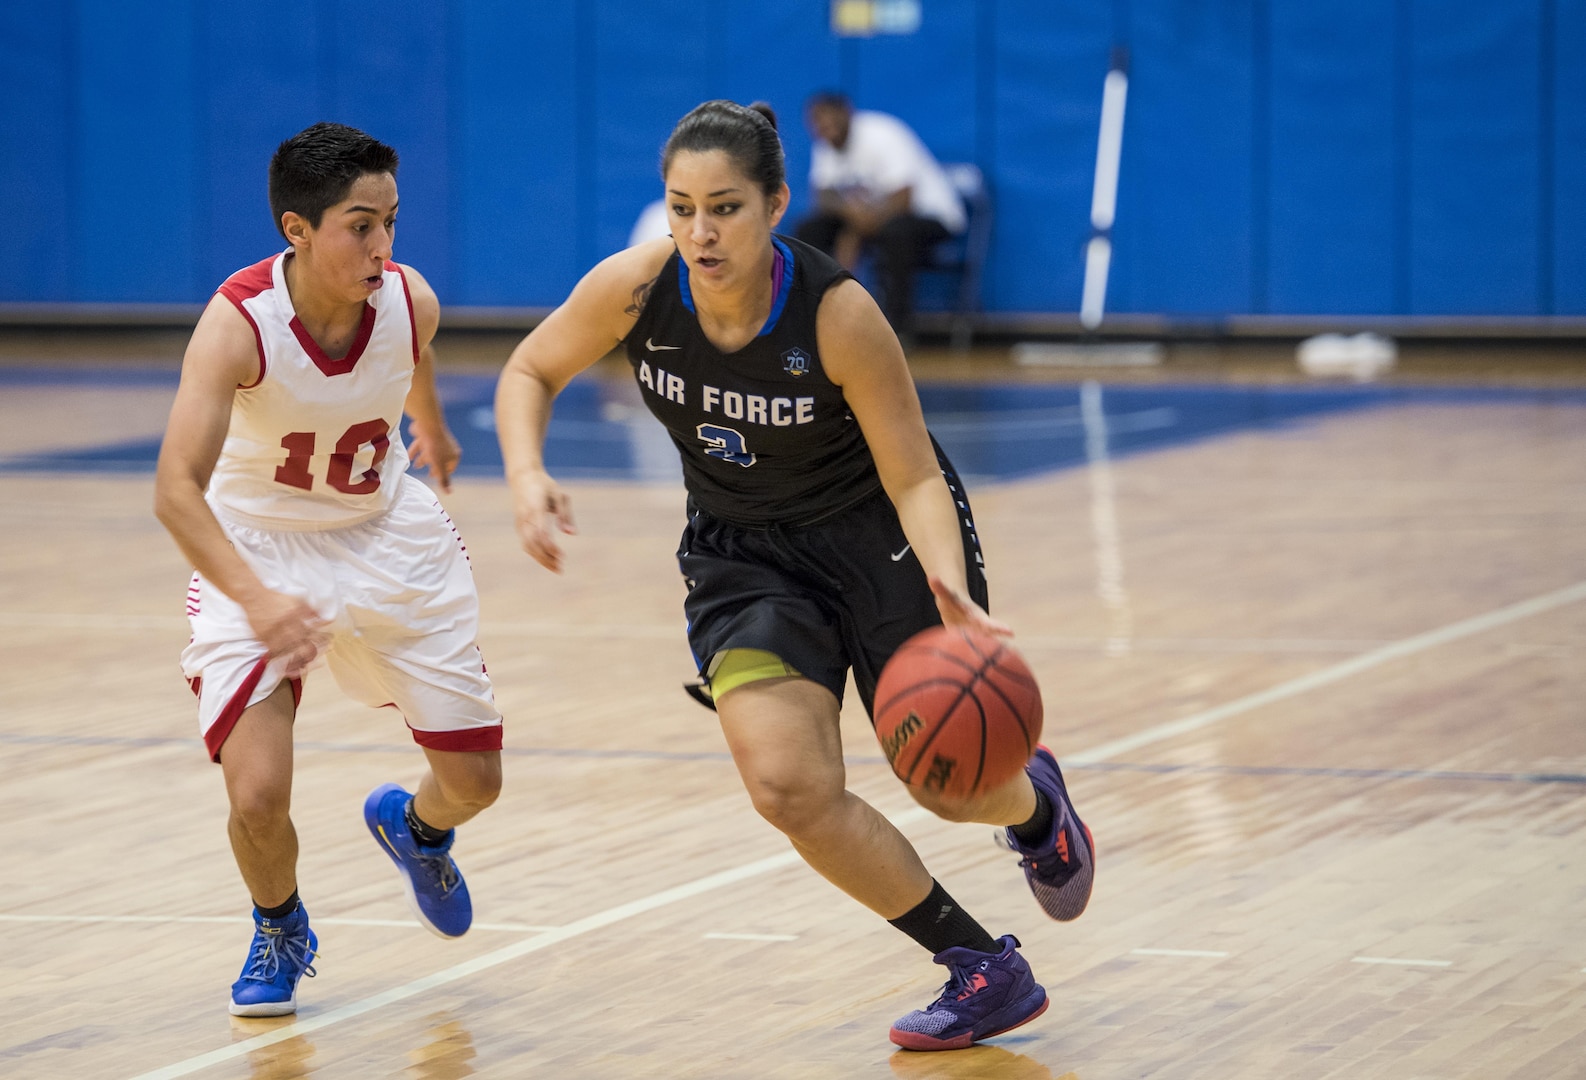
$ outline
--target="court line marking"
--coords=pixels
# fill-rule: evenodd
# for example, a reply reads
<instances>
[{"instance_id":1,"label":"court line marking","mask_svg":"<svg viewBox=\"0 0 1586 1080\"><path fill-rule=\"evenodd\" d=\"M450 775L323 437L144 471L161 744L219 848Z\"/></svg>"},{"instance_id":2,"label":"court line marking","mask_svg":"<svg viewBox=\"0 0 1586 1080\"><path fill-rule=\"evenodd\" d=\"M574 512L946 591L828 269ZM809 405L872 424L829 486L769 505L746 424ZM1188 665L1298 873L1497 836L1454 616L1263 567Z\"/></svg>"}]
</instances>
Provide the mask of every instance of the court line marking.
<instances>
[{"instance_id":1,"label":"court line marking","mask_svg":"<svg viewBox=\"0 0 1586 1080\"><path fill-rule=\"evenodd\" d=\"M252 922L247 916L168 916L0 914L0 922L85 924L164 924L226 924L237 925ZM314 916L314 925L332 925L362 927L386 927L417 928L421 925L415 920L382 919L332 916L324 917ZM471 929L490 931L525 933L541 933L556 930L558 927L512 923L474 922Z\"/></svg>"},{"instance_id":2,"label":"court line marking","mask_svg":"<svg viewBox=\"0 0 1586 1080\"><path fill-rule=\"evenodd\" d=\"M1159 948L1136 948L1131 950L1131 955L1174 957L1207 958L1225 958L1231 955L1226 951L1200 950L1190 950Z\"/></svg>"},{"instance_id":3,"label":"court line marking","mask_svg":"<svg viewBox=\"0 0 1586 1080\"><path fill-rule=\"evenodd\" d=\"M1351 961L1355 963L1379 965L1411 966L1449 967L1454 962L1447 960L1355 956Z\"/></svg>"},{"instance_id":4,"label":"court line marking","mask_svg":"<svg viewBox=\"0 0 1586 1080\"><path fill-rule=\"evenodd\" d=\"M712 940L745 941L780 942L798 941L798 935L776 934L748 933L708 932L704 934L702 938Z\"/></svg>"},{"instance_id":5,"label":"court line marking","mask_svg":"<svg viewBox=\"0 0 1586 1080\"><path fill-rule=\"evenodd\" d=\"M1321 670L1283 682L1268 689L1180 719L1159 724L1123 738L1112 740L1086 751L1064 756L1064 762L1079 765L1097 763L1141 748L1202 729L1222 721L1330 685L1385 664L1540 613L1586 599L1586 582L1582 582L1401 640Z\"/></svg>"},{"instance_id":6,"label":"court line marking","mask_svg":"<svg viewBox=\"0 0 1586 1080\"><path fill-rule=\"evenodd\" d=\"M796 851L788 851L697 879L579 919L559 928L508 945L414 981L236 1043L137 1076L132 1080L172 1080L290 1039L296 1038L418 995L582 935L587 934L666 906L803 862ZM928 811L917 807L890 818L896 825L931 817Z\"/></svg>"},{"instance_id":7,"label":"court line marking","mask_svg":"<svg viewBox=\"0 0 1586 1080\"><path fill-rule=\"evenodd\" d=\"M726 870L605 910L395 988L240 1042L136 1076L132 1080L171 1080L378 1009L554 945L667 905L799 863L799 854L790 851ZM1115 740L1066 759L1083 762L1099 762L1123 752L1193 731L1273 702L1280 701L1429 648L1586 598L1586 581L1418 635L1326 669L1180 720L1158 725L1125 739ZM892 818L895 825L930 817L929 811L916 807Z\"/></svg>"}]
</instances>

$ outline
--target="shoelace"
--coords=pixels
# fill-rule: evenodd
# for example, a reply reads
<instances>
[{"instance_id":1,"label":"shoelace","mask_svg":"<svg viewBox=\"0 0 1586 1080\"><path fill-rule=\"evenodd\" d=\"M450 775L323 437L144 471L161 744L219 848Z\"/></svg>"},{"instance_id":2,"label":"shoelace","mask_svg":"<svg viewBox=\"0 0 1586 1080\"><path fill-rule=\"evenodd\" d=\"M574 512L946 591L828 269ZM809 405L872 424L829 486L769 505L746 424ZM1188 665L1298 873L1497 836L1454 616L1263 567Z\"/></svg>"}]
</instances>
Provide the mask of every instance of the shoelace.
<instances>
[{"instance_id":1,"label":"shoelace","mask_svg":"<svg viewBox=\"0 0 1586 1080\"><path fill-rule=\"evenodd\" d=\"M939 1006L950 1006L957 1003L965 992L972 989L971 974L981 969L982 962L974 962L963 965L948 964L949 978L942 988L938 998L928 1009L933 1009Z\"/></svg>"},{"instance_id":2,"label":"shoelace","mask_svg":"<svg viewBox=\"0 0 1586 1080\"><path fill-rule=\"evenodd\" d=\"M417 849L417 858L424 871L438 886L444 896L456 888L461 879L452 860L447 852L431 855L425 853L422 849Z\"/></svg>"},{"instance_id":3,"label":"shoelace","mask_svg":"<svg viewBox=\"0 0 1586 1080\"><path fill-rule=\"evenodd\" d=\"M239 977L251 981L272 982L279 973L283 950L290 958L290 949L294 946L300 947L302 974L313 978L316 973L311 962L318 954L309 948L307 935L288 937L276 934L260 933L259 939L250 955L247 969Z\"/></svg>"}]
</instances>

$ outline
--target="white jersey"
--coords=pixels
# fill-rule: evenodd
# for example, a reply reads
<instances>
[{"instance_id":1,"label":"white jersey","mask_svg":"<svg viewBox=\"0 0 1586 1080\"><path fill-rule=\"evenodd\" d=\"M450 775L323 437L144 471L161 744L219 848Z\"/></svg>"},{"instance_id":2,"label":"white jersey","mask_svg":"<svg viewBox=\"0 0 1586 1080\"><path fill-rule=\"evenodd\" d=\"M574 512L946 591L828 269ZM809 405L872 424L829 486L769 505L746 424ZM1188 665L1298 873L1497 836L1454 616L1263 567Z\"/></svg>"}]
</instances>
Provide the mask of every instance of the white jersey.
<instances>
[{"instance_id":1,"label":"white jersey","mask_svg":"<svg viewBox=\"0 0 1586 1080\"><path fill-rule=\"evenodd\" d=\"M217 515L239 524L265 529L314 530L348 527L377 517L392 505L409 461L398 427L420 353L407 279L394 262L385 263L382 287L370 296L353 344L343 359L330 359L298 320L284 277L287 251L233 274L219 289L253 326L259 355L259 378L235 392L228 434L206 494Z\"/></svg>"}]
</instances>

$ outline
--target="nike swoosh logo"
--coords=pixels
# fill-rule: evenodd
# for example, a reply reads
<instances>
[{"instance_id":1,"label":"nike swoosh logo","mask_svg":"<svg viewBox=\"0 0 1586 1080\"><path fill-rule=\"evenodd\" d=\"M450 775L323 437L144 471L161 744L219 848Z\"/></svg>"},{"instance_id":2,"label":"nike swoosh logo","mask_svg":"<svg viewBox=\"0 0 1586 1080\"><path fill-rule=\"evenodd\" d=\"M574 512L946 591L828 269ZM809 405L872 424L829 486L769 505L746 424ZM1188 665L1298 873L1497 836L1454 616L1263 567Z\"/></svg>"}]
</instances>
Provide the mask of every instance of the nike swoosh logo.
<instances>
[{"instance_id":1,"label":"nike swoosh logo","mask_svg":"<svg viewBox=\"0 0 1586 1080\"><path fill-rule=\"evenodd\" d=\"M653 343L653 339L647 339L645 344L647 349L651 351L672 351L679 350L683 347L678 346L662 345L657 345Z\"/></svg>"},{"instance_id":2,"label":"nike swoosh logo","mask_svg":"<svg viewBox=\"0 0 1586 1080\"><path fill-rule=\"evenodd\" d=\"M891 555L891 560L895 562L900 561L909 552L911 545L907 544L897 553Z\"/></svg>"}]
</instances>

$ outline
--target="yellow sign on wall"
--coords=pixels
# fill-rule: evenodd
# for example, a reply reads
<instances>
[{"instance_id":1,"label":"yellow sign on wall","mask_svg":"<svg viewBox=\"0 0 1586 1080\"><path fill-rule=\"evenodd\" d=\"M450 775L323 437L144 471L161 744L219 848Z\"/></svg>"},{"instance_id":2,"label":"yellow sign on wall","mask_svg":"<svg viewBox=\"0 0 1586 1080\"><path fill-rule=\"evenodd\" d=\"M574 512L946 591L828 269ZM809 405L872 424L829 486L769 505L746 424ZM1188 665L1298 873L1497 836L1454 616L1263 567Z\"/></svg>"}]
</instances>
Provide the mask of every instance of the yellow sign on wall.
<instances>
[{"instance_id":1,"label":"yellow sign on wall","mask_svg":"<svg viewBox=\"0 0 1586 1080\"><path fill-rule=\"evenodd\" d=\"M916 33L922 24L922 0L831 0L831 23L833 33L839 36L861 37L882 34L903 35Z\"/></svg>"}]
</instances>

